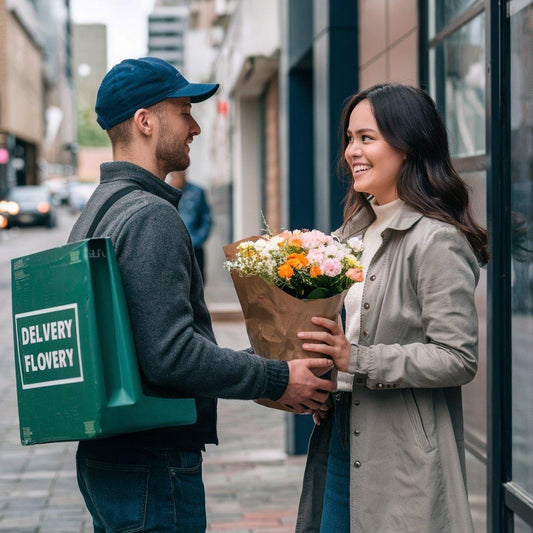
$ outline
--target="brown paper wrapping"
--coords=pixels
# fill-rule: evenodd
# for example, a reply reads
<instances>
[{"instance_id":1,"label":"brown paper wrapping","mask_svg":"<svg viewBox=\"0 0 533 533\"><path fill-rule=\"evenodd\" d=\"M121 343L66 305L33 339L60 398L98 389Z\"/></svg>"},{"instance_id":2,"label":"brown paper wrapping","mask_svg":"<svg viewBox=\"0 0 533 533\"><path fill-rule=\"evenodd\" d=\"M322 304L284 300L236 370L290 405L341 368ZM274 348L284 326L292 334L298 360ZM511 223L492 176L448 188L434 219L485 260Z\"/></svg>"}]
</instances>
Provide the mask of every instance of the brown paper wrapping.
<instances>
[{"instance_id":1,"label":"brown paper wrapping","mask_svg":"<svg viewBox=\"0 0 533 533\"><path fill-rule=\"evenodd\" d=\"M324 299L303 300L295 298L274 285L270 285L257 276L241 277L237 271L231 271L231 276L243 313L248 337L254 352L266 358L287 361L300 358L321 357L321 355L302 350L303 341L297 338L298 331L325 331L322 327L311 323L311 317L320 316L336 320L341 310L346 292ZM245 241L256 241L259 237L253 236L223 247L227 260L235 259L238 243ZM278 402L267 399L259 399L255 401L265 406L288 411L293 411Z\"/></svg>"}]
</instances>

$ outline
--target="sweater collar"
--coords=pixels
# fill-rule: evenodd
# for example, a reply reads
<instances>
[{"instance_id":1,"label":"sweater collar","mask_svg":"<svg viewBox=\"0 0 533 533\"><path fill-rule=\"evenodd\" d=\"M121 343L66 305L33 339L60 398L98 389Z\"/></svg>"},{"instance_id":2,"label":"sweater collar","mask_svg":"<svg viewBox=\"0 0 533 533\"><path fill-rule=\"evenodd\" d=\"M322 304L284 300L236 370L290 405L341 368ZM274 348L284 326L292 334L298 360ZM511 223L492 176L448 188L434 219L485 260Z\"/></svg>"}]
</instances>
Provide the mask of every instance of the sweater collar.
<instances>
[{"instance_id":1,"label":"sweater collar","mask_svg":"<svg viewBox=\"0 0 533 533\"><path fill-rule=\"evenodd\" d=\"M182 194L180 190L171 186L150 172L143 168L130 162L122 161L115 161L102 163L100 167L101 171L100 183L106 183L122 180L139 184L141 188L170 202L177 208Z\"/></svg>"},{"instance_id":2,"label":"sweater collar","mask_svg":"<svg viewBox=\"0 0 533 533\"><path fill-rule=\"evenodd\" d=\"M347 239L363 232L375 219L375 214L370 212L366 208L362 208L345 224L335 233L342 239ZM388 224L386 228L399 231L404 231L410 229L423 215L408 204L404 202L396 214Z\"/></svg>"}]
</instances>

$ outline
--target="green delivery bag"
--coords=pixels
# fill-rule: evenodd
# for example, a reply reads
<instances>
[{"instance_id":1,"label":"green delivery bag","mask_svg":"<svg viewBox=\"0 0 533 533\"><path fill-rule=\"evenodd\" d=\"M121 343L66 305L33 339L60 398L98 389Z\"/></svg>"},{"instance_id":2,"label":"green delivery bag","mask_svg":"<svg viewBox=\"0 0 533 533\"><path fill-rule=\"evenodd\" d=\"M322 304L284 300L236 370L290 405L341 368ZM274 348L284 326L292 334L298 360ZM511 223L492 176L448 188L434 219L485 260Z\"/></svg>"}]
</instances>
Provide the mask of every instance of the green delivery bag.
<instances>
[{"instance_id":1,"label":"green delivery bag","mask_svg":"<svg viewBox=\"0 0 533 533\"><path fill-rule=\"evenodd\" d=\"M193 398L171 399L145 396L142 390L127 308L114 252L110 239L98 238L81 241L12 260L12 299L16 374L21 443L25 445L48 442L89 439L161 427L191 424L196 421L196 410Z\"/></svg>"}]
</instances>

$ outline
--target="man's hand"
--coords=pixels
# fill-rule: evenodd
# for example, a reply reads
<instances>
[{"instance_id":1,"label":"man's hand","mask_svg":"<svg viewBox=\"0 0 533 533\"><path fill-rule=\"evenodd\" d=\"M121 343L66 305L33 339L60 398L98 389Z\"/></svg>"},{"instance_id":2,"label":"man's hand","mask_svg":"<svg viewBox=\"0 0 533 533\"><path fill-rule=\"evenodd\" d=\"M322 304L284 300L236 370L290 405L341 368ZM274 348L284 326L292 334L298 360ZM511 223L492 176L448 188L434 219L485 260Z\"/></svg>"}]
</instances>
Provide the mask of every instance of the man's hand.
<instances>
[{"instance_id":1,"label":"man's hand","mask_svg":"<svg viewBox=\"0 0 533 533\"><path fill-rule=\"evenodd\" d=\"M310 413L320 408L326 401L330 392L336 390L336 382L318 377L323 375L332 369L333 365L331 360L323 358L313 358L309 359L297 359L288 362L289 368L289 383L284 393L278 401L299 413Z\"/></svg>"}]
</instances>

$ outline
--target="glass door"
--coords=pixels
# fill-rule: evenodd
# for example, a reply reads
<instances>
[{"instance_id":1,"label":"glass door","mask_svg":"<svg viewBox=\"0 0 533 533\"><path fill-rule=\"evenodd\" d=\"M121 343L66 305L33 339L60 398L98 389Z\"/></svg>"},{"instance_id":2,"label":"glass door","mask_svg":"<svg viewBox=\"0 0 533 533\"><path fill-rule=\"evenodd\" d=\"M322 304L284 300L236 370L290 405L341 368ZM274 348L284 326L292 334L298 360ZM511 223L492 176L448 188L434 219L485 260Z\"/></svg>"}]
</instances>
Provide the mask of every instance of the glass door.
<instances>
[{"instance_id":1,"label":"glass door","mask_svg":"<svg viewBox=\"0 0 533 533\"><path fill-rule=\"evenodd\" d=\"M511 334L512 368L511 372L512 386L512 445L511 481L505 484L506 504L514 513L514 532L524 533L533 531L533 0L508 2L509 32L509 75L509 141L511 200L510 210L511 272Z\"/></svg>"}]
</instances>

